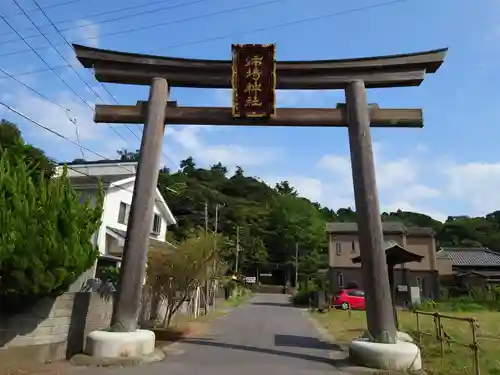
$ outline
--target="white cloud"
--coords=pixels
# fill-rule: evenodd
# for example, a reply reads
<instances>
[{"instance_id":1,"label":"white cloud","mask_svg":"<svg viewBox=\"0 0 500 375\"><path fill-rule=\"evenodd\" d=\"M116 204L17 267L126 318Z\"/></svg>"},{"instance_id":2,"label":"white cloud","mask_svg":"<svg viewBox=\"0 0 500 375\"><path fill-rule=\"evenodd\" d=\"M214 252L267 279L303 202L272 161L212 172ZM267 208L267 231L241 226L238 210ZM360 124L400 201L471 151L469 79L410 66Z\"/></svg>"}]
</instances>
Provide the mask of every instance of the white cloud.
<instances>
[{"instance_id":1,"label":"white cloud","mask_svg":"<svg viewBox=\"0 0 500 375\"><path fill-rule=\"evenodd\" d=\"M452 196L457 199L469 202L472 210L471 215L482 215L500 209L500 161L495 163L474 162L452 165L445 172L448 178L448 182L447 189Z\"/></svg>"},{"instance_id":2,"label":"white cloud","mask_svg":"<svg viewBox=\"0 0 500 375\"><path fill-rule=\"evenodd\" d=\"M318 161L317 166L321 168L326 169L336 174L345 176L350 175L351 171L351 163L348 157L344 156L336 155L325 155Z\"/></svg>"},{"instance_id":3,"label":"white cloud","mask_svg":"<svg viewBox=\"0 0 500 375\"><path fill-rule=\"evenodd\" d=\"M444 222L448 216L443 213L424 206L415 206L408 202L404 201L398 201L385 205L381 205L381 212L395 212L398 210L416 212L425 214L431 217L436 220Z\"/></svg>"},{"instance_id":4,"label":"white cloud","mask_svg":"<svg viewBox=\"0 0 500 375\"><path fill-rule=\"evenodd\" d=\"M186 154L190 155L203 164L212 164L220 162L225 165L231 168L237 165L248 166L261 165L275 160L279 157L281 153L279 149L264 147L248 147L236 144L227 144L223 143L209 144L203 141L199 133L202 131L211 131L217 129L216 127L185 125L187 126L171 127L167 128L167 136L184 149Z\"/></svg>"},{"instance_id":5,"label":"white cloud","mask_svg":"<svg viewBox=\"0 0 500 375\"><path fill-rule=\"evenodd\" d=\"M73 28L64 32L65 39L69 41L70 43L74 41L93 47L99 47L100 26L96 24L91 21L83 19L77 19L73 24ZM82 68L76 57L76 55L73 50L68 47L68 48L64 50L64 57L72 67L77 68Z\"/></svg>"},{"instance_id":6,"label":"white cloud","mask_svg":"<svg viewBox=\"0 0 500 375\"><path fill-rule=\"evenodd\" d=\"M321 180L313 178L298 176L280 176L274 175L272 176L266 176L262 178L265 183L274 188L277 183L284 181L288 181L292 187L294 187L300 195L312 201L320 201L324 194L324 186Z\"/></svg>"},{"instance_id":7,"label":"white cloud","mask_svg":"<svg viewBox=\"0 0 500 375\"><path fill-rule=\"evenodd\" d=\"M382 145L376 144L375 153L377 181L381 212L391 212L399 210L418 212L428 215L443 222L450 215L461 215L482 216L500 208L500 161L459 163L444 156L434 154L425 148L416 145L416 150L405 156L393 159L385 157ZM277 182L286 180L299 191L301 195L334 209L345 207L354 207L354 199L350 159L349 155L325 155L317 161L319 177L315 178L309 176L289 174L267 177L263 179L272 186Z\"/></svg>"},{"instance_id":8,"label":"white cloud","mask_svg":"<svg viewBox=\"0 0 500 375\"><path fill-rule=\"evenodd\" d=\"M116 156L116 149L127 147L127 143L105 124L94 124L92 110L68 92L59 92L51 96L55 102L70 110L70 112L25 90L20 90L12 94L8 101L14 108L35 121L51 129L74 142L78 142L76 134L75 121L78 128L79 138L81 144L106 157ZM75 157L80 157L78 148L42 128L30 124L28 133L32 136L49 142L75 151ZM87 158L94 159L99 158L97 155L84 151ZM131 139L123 129L119 129L119 124L117 131L124 135L126 139ZM94 104L89 102L90 107L93 108ZM53 150L46 150L52 154Z\"/></svg>"},{"instance_id":9,"label":"white cloud","mask_svg":"<svg viewBox=\"0 0 500 375\"><path fill-rule=\"evenodd\" d=\"M80 41L85 40L85 44L94 47L99 47L100 26L96 24L89 20L83 19L79 19L74 22L73 28L66 33L67 39L72 40Z\"/></svg>"},{"instance_id":10,"label":"white cloud","mask_svg":"<svg viewBox=\"0 0 500 375\"><path fill-rule=\"evenodd\" d=\"M446 217L437 210L427 207L426 201L440 197L442 192L434 187L429 186L423 181L435 171L428 168L427 161L421 154L426 151L417 146L417 153L413 152L407 156L394 159L390 159L385 156L381 144L373 143L375 164L378 193L379 192L381 211L411 210L428 214L440 220ZM353 202L352 172L349 155L324 155L317 163L318 169L330 172L329 180L334 188L329 189L323 188L324 192L330 196L323 196L321 202L335 208L341 207L335 201Z\"/></svg>"},{"instance_id":11,"label":"white cloud","mask_svg":"<svg viewBox=\"0 0 500 375\"><path fill-rule=\"evenodd\" d=\"M16 106L21 112L56 131L66 137L76 141L75 126L70 120L75 120L79 130L80 141L99 138L101 135L97 128L100 127L93 122L93 113L84 103L75 101L66 93L60 93L54 96L54 101L71 110L67 111L35 95L25 92L21 92L15 98ZM44 134L49 134L43 130L39 130Z\"/></svg>"}]
</instances>

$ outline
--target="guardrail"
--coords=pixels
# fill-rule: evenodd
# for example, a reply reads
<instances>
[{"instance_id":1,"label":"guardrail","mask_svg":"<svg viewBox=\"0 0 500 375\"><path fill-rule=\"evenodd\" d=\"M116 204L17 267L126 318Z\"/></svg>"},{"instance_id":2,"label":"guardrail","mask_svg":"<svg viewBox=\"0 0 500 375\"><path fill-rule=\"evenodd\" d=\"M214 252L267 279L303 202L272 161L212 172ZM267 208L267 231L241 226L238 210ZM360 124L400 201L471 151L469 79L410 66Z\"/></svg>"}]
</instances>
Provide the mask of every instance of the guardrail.
<instances>
[{"instance_id":1,"label":"guardrail","mask_svg":"<svg viewBox=\"0 0 500 375\"><path fill-rule=\"evenodd\" d=\"M439 341L441 357L445 355L445 344L451 345L452 343L470 349L472 353L472 358L474 370L476 375L480 375L479 354L478 336L477 332L479 325L476 319L472 317L461 317L446 315L436 312L427 312L416 310L412 310L416 317L416 330L417 340L419 344L422 344L422 336L427 336L434 337ZM443 319L453 320L466 322L470 325L471 338L471 342L467 343L461 342L455 339L445 332L442 322ZM424 332L421 328L420 316L433 316L435 333Z\"/></svg>"}]
</instances>

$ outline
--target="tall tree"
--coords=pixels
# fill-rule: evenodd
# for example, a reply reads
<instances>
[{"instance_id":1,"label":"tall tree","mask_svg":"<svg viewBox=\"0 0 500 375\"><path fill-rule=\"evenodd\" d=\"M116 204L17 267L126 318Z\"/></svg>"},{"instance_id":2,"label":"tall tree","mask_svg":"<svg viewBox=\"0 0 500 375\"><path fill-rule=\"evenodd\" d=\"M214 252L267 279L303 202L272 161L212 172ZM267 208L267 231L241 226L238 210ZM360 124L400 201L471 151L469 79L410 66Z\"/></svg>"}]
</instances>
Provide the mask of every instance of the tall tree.
<instances>
[{"instance_id":1,"label":"tall tree","mask_svg":"<svg viewBox=\"0 0 500 375\"><path fill-rule=\"evenodd\" d=\"M129 151L126 149L122 149L117 151L119 158L120 161L139 161L139 156L140 150L130 151Z\"/></svg>"},{"instance_id":2,"label":"tall tree","mask_svg":"<svg viewBox=\"0 0 500 375\"><path fill-rule=\"evenodd\" d=\"M45 155L44 151L29 144L25 143L17 126L13 123L3 119L0 122L0 150L10 150L4 157L14 158L21 157L25 160L29 167L33 168L39 172L34 174L34 178L38 181L40 176L45 178L49 178L54 174L55 163Z\"/></svg>"},{"instance_id":3,"label":"tall tree","mask_svg":"<svg viewBox=\"0 0 500 375\"><path fill-rule=\"evenodd\" d=\"M95 202L85 200L82 204L81 197L72 188L66 176L66 169L61 177L48 179L38 179L39 171L33 167L32 160L22 155L11 155L12 149L0 150L0 248L0 307L16 311L43 297L61 294L84 272L95 264L98 251L91 242L92 236L99 227L102 213L102 196Z\"/></svg>"}]
</instances>

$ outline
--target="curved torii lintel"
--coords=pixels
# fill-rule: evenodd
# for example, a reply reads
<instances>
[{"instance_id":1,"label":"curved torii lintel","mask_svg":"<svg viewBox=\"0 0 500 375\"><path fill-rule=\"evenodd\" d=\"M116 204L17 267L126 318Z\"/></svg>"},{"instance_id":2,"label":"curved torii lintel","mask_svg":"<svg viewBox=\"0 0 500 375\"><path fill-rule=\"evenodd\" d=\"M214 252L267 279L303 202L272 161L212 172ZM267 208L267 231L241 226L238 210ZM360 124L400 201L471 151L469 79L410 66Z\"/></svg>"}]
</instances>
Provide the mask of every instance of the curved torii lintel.
<instances>
[{"instance_id":1,"label":"curved torii lintel","mask_svg":"<svg viewBox=\"0 0 500 375\"><path fill-rule=\"evenodd\" d=\"M349 81L360 79L364 81L367 88L418 86L423 80L426 73L434 73L441 65L447 52L446 48L416 53L363 58L332 60L300 61L278 61L276 66L277 74L277 89L343 89ZM102 82L144 85L149 85L153 77L165 77L171 86L205 88L231 88L231 70L232 62L228 60L210 60L177 58L131 53L100 49L73 44L78 59L84 67L94 69L96 78Z\"/></svg>"}]
</instances>

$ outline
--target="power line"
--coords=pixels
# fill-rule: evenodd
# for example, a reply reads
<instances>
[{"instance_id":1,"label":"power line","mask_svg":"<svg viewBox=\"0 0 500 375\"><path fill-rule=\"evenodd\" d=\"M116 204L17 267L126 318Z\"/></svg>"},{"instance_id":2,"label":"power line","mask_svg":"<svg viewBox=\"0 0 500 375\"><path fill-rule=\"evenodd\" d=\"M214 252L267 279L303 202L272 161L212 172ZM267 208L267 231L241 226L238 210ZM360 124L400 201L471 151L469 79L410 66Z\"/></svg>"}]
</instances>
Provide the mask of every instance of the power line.
<instances>
[{"instance_id":1,"label":"power line","mask_svg":"<svg viewBox=\"0 0 500 375\"><path fill-rule=\"evenodd\" d=\"M173 0L157 0L159 1L154 1L147 4L141 4L133 6L106 11L98 13L83 14L76 18L72 17L61 20L54 22L56 25L60 25L92 17L98 17L104 15L111 14L115 14L119 12L130 10L138 8L142 8L146 6L150 6L156 4L169 2ZM0 36L4 36L13 35L10 33L3 33L5 34L0 34ZM21 29L22 30L31 30L35 28L30 27ZM49 26L49 24L44 24L39 27ZM21 12L17 14L22 14Z\"/></svg>"},{"instance_id":2,"label":"power line","mask_svg":"<svg viewBox=\"0 0 500 375\"><path fill-rule=\"evenodd\" d=\"M171 5L169 6L136 13L129 15L120 16L96 22L93 22L93 25L99 25L107 23L140 16L149 14L155 12L183 7L212 0L195 0L190 2L181 4ZM87 27L87 25L78 25L80 26L68 27L60 30L63 32Z\"/></svg>"},{"instance_id":3,"label":"power line","mask_svg":"<svg viewBox=\"0 0 500 375\"><path fill-rule=\"evenodd\" d=\"M58 73L51 67L43 57L34 49L4 17L0 15L0 16L4 21L21 39L38 57L56 76L62 82L91 110L94 111L92 107L71 85ZM79 77L85 84L93 90L89 84L87 83L64 57L53 45L47 37L42 33L41 33L44 38L49 42L54 49L63 59L67 64ZM16 5L36 28L37 26L33 21L20 6L16 0L13 0ZM130 143L125 137L109 124L107 124L117 135L130 145ZM74 120L69 120L75 125L75 129L77 136L77 141L79 138L78 126L75 118ZM83 151L82 154L83 157Z\"/></svg>"},{"instance_id":4,"label":"power line","mask_svg":"<svg viewBox=\"0 0 500 375\"><path fill-rule=\"evenodd\" d=\"M31 91L45 100L55 105L64 110L69 112L71 110L70 109L56 102L40 92L26 84L12 75L6 71L4 69L0 68L0 72L6 75L8 77L1 77L4 78L8 78L12 79L23 86L27 89Z\"/></svg>"},{"instance_id":5,"label":"power line","mask_svg":"<svg viewBox=\"0 0 500 375\"><path fill-rule=\"evenodd\" d=\"M256 32L265 31L273 29L291 26L303 23L325 19L332 17L344 15L365 10L373 9L410 1L411 0L393 0L366 6L360 7L338 12L328 13L317 16L305 18L265 27L256 28L244 31L227 34L219 36L202 39L190 42L186 42L181 44L171 45L166 46L165 48L177 48L185 46L197 44L230 38L235 36L244 35Z\"/></svg>"},{"instance_id":6,"label":"power line","mask_svg":"<svg viewBox=\"0 0 500 375\"><path fill-rule=\"evenodd\" d=\"M4 16L0 15L0 18L6 23L8 27L12 29L30 49L30 51L34 52L41 61L60 79L67 87L85 103L88 105L88 104L76 91L73 87L66 82L62 76L53 69L51 67L43 57L26 41L23 38L11 24L11 23L6 20ZM20 6L15 1L15 0L14 1L18 7Z\"/></svg>"},{"instance_id":7,"label":"power line","mask_svg":"<svg viewBox=\"0 0 500 375\"><path fill-rule=\"evenodd\" d=\"M72 92L83 100L87 105L88 103L82 98L81 98L74 88L68 83L64 79L61 75L54 70L51 70ZM69 121L74 124L76 137L79 145L81 154L83 158L85 158L82 146L80 144L80 138L77 124L76 119ZM18 34L21 38L33 51L40 59L44 63L50 68L50 66L42 56L32 48L30 44L22 38L20 34ZM4 21L13 31L17 33L17 30L2 16L0 16ZM16 5L22 10L22 9L16 1L17 0L13 0ZM36 91L34 91L38 94L42 94ZM30 21L32 20L28 17ZM26 13L25 14L27 17Z\"/></svg>"},{"instance_id":8,"label":"power line","mask_svg":"<svg viewBox=\"0 0 500 375\"><path fill-rule=\"evenodd\" d=\"M2 16L0 16L4 21L23 41L27 46L29 46L38 57L47 67L51 68L50 64L37 52L31 46L6 19ZM52 71L60 81L74 93L85 104L92 110L93 109L87 102L59 73L52 69ZM76 118L72 120L70 117L70 122L74 123L76 138L79 145L82 157L85 158L82 147L80 144L80 137ZM32 24L36 27L36 25L28 15L24 11L17 2L16 0L12 0L15 4L24 14L28 18ZM128 143L128 141L118 132L110 126L116 133ZM55 49L58 54L63 58L65 62L69 64L69 62ZM51 42L47 39L49 43ZM71 67L73 70L75 69Z\"/></svg>"},{"instance_id":9,"label":"power line","mask_svg":"<svg viewBox=\"0 0 500 375\"><path fill-rule=\"evenodd\" d=\"M96 37L90 37L82 38L72 41L77 42L88 40L100 39L103 37L120 35L155 28L168 25L180 23L188 21L210 17L234 12L258 7L266 5L280 2L285 0L268 0L263 2L249 5L241 7L237 7L215 12L203 14L203 15L192 16L179 19L135 28L112 32L108 33L100 34ZM29 50L21 50L19 51L12 52L5 54L0 54L0 57L9 56L21 53L27 52ZM38 51L48 49L51 47L41 47L37 49Z\"/></svg>"},{"instance_id":10,"label":"power line","mask_svg":"<svg viewBox=\"0 0 500 375\"><path fill-rule=\"evenodd\" d=\"M54 130L44 125L21 112L5 103L0 100L0 104L4 107L36 125L45 130L55 135L60 138L65 140L78 147L80 147L94 155L95 155L103 159L108 159L99 153L74 141ZM127 170L129 172L134 172L120 165L119 166L123 169Z\"/></svg>"},{"instance_id":11,"label":"power line","mask_svg":"<svg viewBox=\"0 0 500 375\"><path fill-rule=\"evenodd\" d=\"M291 26L295 25L329 18L372 9L393 5L410 1L411 0L392 0L379 3L338 12L326 13L318 16L308 17L292 21L265 27L257 28L239 32L227 34L220 36L208 38L190 42L167 46L164 48L176 48L184 46L209 42L228 38L239 35L245 35L250 33L270 30L278 28ZM130 33L167 25L171 24L173 22L167 22L163 23L151 25L106 34L102 34L97 37L82 38L74 41L79 42L87 40L91 40L104 37ZM194 17L192 18L173 21L175 23L201 18L205 18L214 15L221 14L219 13L213 13ZM22 50L4 54L0 54L0 57L10 56L30 51L31 50ZM247 8L232 8L234 9L223 11L227 13L241 10ZM36 50L44 50L48 47L41 47Z\"/></svg>"},{"instance_id":12,"label":"power line","mask_svg":"<svg viewBox=\"0 0 500 375\"><path fill-rule=\"evenodd\" d=\"M42 31L38 27L28 15L24 11L24 14L37 29L39 32L47 41L64 61L68 64L71 69L90 90L103 102L106 102L95 89L89 84L86 81L80 74L67 60L58 50ZM57 27L54 25L52 21L42 8L39 5L36 0L32 0L45 17L54 28L58 34L62 37L66 44L72 49L72 46L67 40ZM124 126L140 141L140 138L132 131L128 125ZM22 9L16 0L13 0L16 5L22 10ZM116 131L124 140L128 143L128 142L121 134ZM92 111L95 111L92 107L85 102L89 106ZM111 125L107 124L113 129ZM100 82L99 84L104 87ZM106 92L108 90L105 88ZM109 92L108 93L112 96Z\"/></svg>"},{"instance_id":13,"label":"power line","mask_svg":"<svg viewBox=\"0 0 500 375\"><path fill-rule=\"evenodd\" d=\"M43 9L51 9L63 6L72 4L78 2L85 1L87 0L69 0L64 2L48 5L43 7ZM18 13L13 13L6 15L9 17L23 14L20 12L16 12ZM36 9L26 10L30 13L39 11Z\"/></svg>"},{"instance_id":14,"label":"power line","mask_svg":"<svg viewBox=\"0 0 500 375\"><path fill-rule=\"evenodd\" d=\"M269 0L262 2L239 7L232 8L220 11L218 11L201 15L187 17L180 19L150 25L119 31L102 34L97 38L101 38L103 36L113 36L125 34L159 27L199 19L235 12L259 7L267 5L284 1L285 0ZM80 42L78 41L97 39L95 36L90 38L83 38L75 40L75 42Z\"/></svg>"},{"instance_id":15,"label":"power line","mask_svg":"<svg viewBox=\"0 0 500 375\"><path fill-rule=\"evenodd\" d=\"M50 17L45 13L36 0L32 0L45 17L56 31L62 38L71 49L73 47L57 27L52 21ZM71 68L78 76L87 86L101 101L105 102L103 98L91 87L77 71L70 65ZM114 95L100 82L98 83L110 96L117 104L120 104ZM123 124L137 139L141 143L141 138L133 132L129 126L125 124ZM69 63L59 51L54 47L54 49L69 65ZM42 33L37 26L37 29L45 38L48 42L52 44L48 38ZM168 160L172 161L165 153L162 149L163 156ZM36 28L36 24L31 20L29 16L25 14L30 20ZM136 127L141 131L141 128L136 123ZM199 2L208 0L196 0ZM12 0L19 6L16 1L16 0Z\"/></svg>"},{"instance_id":16,"label":"power line","mask_svg":"<svg viewBox=\"0 0 500 375\"><path fill-rule=\"evenodd\" d=\"M53 69L55 70L57 69L68 68L68 65L66 64L64 65L54 66L50 68L46 68L34 70L29 71L21 73L17 73L14 75L9 75L4 77L0 77L0 80L14 77L18 77L40 73L52 71Z\"/></svg>"},{"instance_id":17,"label":"power line","mask_svg":"<svg viewBox=\"0 0 500 375\"><path fill-rule=\"evenodd\" d=\"M144 11L127 15L119 16L104 20L96 22L92 22L92 26L97 26L108 23L141 16L160 11L178 8L180 8L191 5L208 1L212 0L195 0L190 2L186 3L172 5ZM84 25L80 25L59 29L61 33L62 32L76 30L88 27L90 26L86 24ZM8 44L18 42L18 38L0 42L0 45ZM35 34L24 37L26 39L31 39L39 37L39 34ZM37 27L37 29L42 27L51 25L55 27L54 23L50 21L50 24L42 25ZM38 6L40 11L44 12L40 6ZM79 17L80 20L83 17Z\"/></svg>"},{"instance_id":18,"label":"power line","mask_svg":"<svg viewBox=\"0 0 500 375\"><path fill-rule=\"evenodd\" d=\"M23 86L27 89L31 91L45 100L64 110L65 110L66 114L68 117L69 121L73 123L75 126L75 131L78 144L80 144L80 137L78 129L78 127L76 124L76 120L73 121L70 116L70 114L71 110L68 108L56 102L40 92L21 81L4 70L0 68L0 72L1 72L7 76ZM83 159L84 157L85 160L85 156L82 149L80 147L81 154Z\"/></svg>"},{"instance_id":19,"label":"power line","mask_svg":"<svg viewBox=\"0 0 500 375\"><path fill-rule=\"evenodd\" d=\"M80 147L89 152L99 157L104 161L108 161L116 165L122 169L133 174L137 173L136 172L127 168L121 164L115 161L110 160L101 154L87 147L83 146L54 130L44 125L21 112L5 103L0 100L0 105L1 105L12 112L20 116L39 127L74 145ZM77 172L90 177L95 177L78 170ZM168 188L167 189L175 193L179 193L172 189ZM133 192L128 190L126 191Z\"/></svg>"}]
</instances>

